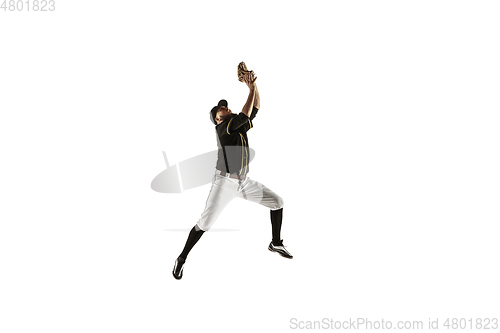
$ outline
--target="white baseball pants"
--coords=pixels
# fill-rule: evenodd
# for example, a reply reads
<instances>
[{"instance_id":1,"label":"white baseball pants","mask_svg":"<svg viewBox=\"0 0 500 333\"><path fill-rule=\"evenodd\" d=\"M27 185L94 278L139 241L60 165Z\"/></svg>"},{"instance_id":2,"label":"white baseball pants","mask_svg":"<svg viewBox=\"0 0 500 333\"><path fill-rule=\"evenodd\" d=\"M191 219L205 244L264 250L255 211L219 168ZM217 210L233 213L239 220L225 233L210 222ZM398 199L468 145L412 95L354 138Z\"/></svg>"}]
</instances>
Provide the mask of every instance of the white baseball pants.
<instances>
[{"instance_id":1,"label":"white baseball pants","mask_svg":"<svg viewBox=\"0 0 500 333\"><path fill-rule=\"evenodd\" d=\"M207 200L205 209L201 215L200 219L197 223L198 227L204 231L208 231L215 222L220 214L230 201L237 197L254 202L258 203L273 210L277 210L283 208L284 203L282 198L274 192L262 184L251 179L247 176L244 180L236 179L221 175L217 168L212 181L211 189Z\"/></svg>"}]
</instances>

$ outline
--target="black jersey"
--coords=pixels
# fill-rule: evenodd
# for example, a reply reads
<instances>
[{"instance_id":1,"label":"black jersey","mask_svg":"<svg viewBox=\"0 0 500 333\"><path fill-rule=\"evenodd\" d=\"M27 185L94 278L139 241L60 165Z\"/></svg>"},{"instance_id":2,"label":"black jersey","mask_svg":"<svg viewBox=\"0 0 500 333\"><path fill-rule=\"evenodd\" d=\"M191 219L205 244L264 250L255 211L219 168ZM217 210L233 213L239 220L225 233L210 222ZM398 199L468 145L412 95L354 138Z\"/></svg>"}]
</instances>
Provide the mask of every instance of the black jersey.
<instances>
[{"instance_id":1,"label":"black jersey","mask_svg":"<svg viewBox=\"0 0 500 333\"><path fill-rule=\"evenodd\" d=\"M250 118L243 113L235 114L220 124L216 125L216 129L218 149L218 158L216 168L219 170L239 175L246 175L249 171L248 163L250 159L250 154L247 133L253 126L252 121L257 114L258 109L254 106Z\"/></svg>"}]
</instances>

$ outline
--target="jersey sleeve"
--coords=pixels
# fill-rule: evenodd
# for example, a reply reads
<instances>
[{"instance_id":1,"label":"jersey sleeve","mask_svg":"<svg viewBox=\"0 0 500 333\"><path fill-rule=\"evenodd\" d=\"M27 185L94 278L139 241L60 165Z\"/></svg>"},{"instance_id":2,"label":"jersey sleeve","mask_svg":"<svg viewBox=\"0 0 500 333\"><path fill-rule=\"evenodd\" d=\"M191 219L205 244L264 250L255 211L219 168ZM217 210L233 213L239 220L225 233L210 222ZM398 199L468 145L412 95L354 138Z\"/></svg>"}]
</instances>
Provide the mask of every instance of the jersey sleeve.
<instances>
[{"instance_id":1,"label":"jersey sleeve","mask_svg":"<svg viewBox=\"0 0 500 333\"><path fill-rule=\"evenodd\" d=\"M253 126L252 120L254 119L258 111L259 110L255 107L253 107L253 110L247 122L243 125L245 130L245 132L251 129Z\"/></svg>"},{"instance_id":2,"label":"jersey sleeve","mask_svg":"<svg viewBox=\"0 0 500 333\"><path fill-rule=\"evenodd\" d=\"M242 127L246 132L253 127L252 121L255 117L258 111L259 110L254 106L250 117L246 116L244 113L240 112L237 116L233 117L227 122L221 123L223 124L218 125L218 128L220 135L230 135L235 132Z\"/></svg>"},{"instance_id":3,"label":"jersey sleeve","mask_svg":"<svg viewBox=\"0 0 500 333\"><path fill-rule=\"evenodd\" d=\"M247 122L243 124L243 127L245 131L246 132L252 128L253 126L252 120L254 119L258 111L259 110L255 107L254 106L251 114L250 117L249 117Z\"/></svg>"},{"instance_id":4,"label":"jersey sleeve","mask_svg":"<svg viewBox=\"0 0 500 333\"><path fill-rule=\"evenodd\" d=\"M227 122L226 129L226 134L230 135L243 126L248 122L250 118L243 113L241 111L238 115L232 118Z\"/></svg>"},{"instance_id":5,"label":"jersey sleeve","mask_svg":"<svg viewBox=\"0 0 500 333\"><path fill-rule=\"evenodd\" d=\"M250 120L253 120L257 114L257 113L259 109L254 106L252 112L250 116Z\"/></svg>"}]
</instances>

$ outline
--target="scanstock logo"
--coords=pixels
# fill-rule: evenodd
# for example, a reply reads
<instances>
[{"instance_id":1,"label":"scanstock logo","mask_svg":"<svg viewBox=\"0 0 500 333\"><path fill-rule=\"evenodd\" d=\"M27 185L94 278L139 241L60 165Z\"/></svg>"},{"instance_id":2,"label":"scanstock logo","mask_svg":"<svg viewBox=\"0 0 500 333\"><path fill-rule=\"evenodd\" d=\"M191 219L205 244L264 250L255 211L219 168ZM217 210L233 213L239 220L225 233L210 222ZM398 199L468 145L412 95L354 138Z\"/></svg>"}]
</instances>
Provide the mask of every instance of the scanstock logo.
<instances>
[{"instance_id":1,"label":"scanstock logo","mask_svg":"<svg viewBox=\"0 0 500 333\"><path fill-rule=\"evenodd\" d=\"M151 187L154 191L162 193L181 193L187 190L208 184L212 182L218 157L218 149L210 152L187 159L175 165L170 166L165 151L162 152L166 165L166 169L159 173L151 182ZM248 164L254 159L255 152L252 148L248 148L250 153ZM231 153L231 149L237 150L239 147L233 147L225 146L226 154Z\"/></svg>"}]
</instances>

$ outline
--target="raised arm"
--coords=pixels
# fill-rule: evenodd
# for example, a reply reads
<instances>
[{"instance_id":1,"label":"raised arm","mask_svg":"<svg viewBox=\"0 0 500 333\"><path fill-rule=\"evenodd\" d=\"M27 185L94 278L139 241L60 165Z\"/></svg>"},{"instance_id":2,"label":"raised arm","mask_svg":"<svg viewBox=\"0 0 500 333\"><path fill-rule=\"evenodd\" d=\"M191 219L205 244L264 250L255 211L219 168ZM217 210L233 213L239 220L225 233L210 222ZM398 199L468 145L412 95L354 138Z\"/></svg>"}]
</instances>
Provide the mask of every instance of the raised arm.
<instances>
[{"instance_id":1,"label":"raised arm","mask_svg":"<svg viewBox=\"0 0 500 333\"><path fill-rule=\"evenodd\" d=\"M244 79L245 84L246 83L250 90L249 95L245 104L243 107L242 112L243 113L249 118L251 114L253 109L255 99L256 99L257 90L255 82L257 78L256 76L253 80L250 76L251 75L246 75Z\"/></svg>"},{"instance_id":2,"label":"raised arm","mask_svg":"<svg viewBox=\"0 0 500 333\"><path fill-rule=\"evenodd\" d=\"M255 90L254 107L257 107L255 108L260 109L260 98L257 86L255 83Z\"/></svg>"}]
</instances>

